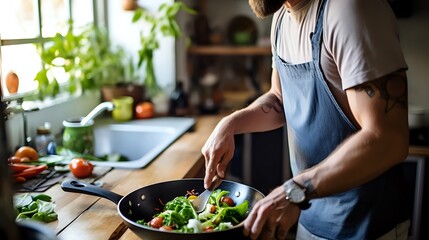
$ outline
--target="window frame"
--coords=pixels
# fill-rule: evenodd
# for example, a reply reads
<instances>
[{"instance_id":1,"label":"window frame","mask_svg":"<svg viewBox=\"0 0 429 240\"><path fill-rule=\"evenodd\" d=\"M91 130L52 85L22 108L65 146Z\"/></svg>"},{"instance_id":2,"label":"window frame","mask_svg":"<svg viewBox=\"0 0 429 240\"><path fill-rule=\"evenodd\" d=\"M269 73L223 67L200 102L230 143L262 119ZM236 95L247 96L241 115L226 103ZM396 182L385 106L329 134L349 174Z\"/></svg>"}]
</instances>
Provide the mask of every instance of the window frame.
<instances>
[{"instance_id":1,"label":"window frame","mask_svg":"<svg viewBox=\"0 0 429 240\"><path fill-rule=\"evenodd\" d=\"M2 75L2 53L1 48L4 46L16 46L26 44L42 44L42 47L44 47L45 43L52 41L53 37L43 37L42 32L42 5L41 0L36 0L37 15L36 17L37 19L38 37L28 38L3 39L0 33L0 80ZM105 17L107 12L105 1L91 0L92 2L93 23L96 25L107 22ZM20 92L3 96L3 90L0 90L0 101L7 102L18 100L22 101L25 97L34 98L37 94L37 89L36 89L25 92ZM67 14L68 12L67 20L73 20L73 0L65 0L66 4ZM49 103L44 103L41 105L54 105L56 101L54 100ZM69 98L72 96L61 96L60 99ZM1 87L3 89L3 81L0 81Z\"/></svg>"}]
</instances>

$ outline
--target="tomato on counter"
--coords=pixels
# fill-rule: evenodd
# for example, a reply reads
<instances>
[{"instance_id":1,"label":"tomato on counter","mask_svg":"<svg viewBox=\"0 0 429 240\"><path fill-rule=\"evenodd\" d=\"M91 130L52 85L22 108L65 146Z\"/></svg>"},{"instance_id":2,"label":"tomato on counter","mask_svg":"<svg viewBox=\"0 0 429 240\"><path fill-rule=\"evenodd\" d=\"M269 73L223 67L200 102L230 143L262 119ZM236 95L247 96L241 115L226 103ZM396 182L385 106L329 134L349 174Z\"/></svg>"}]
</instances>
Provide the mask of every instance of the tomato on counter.
<instances>
[{"instance_id":1,"label":"tomato on counter","mask_svg":"<svg viewBox=\"0 0 429 240\"><path fill-rule=\"evenodd\" d=\"M154 107L153 103L149 102L150 101L146 101L137 104L135 110L135 117L139 119L152 118L154 115Z\"/></svg>"},{"instance_id":2,"label":"tomato on counter","mask_svg":"<svg viewBox=\"0 0 429 240\"><path fill-rule=\"evenodd\" d=\"M77 178L84 178L89 177L92 173L94 166L92 163L87 160L83 158L75 158L70 161L69 166L71 173Z\"/></svg>"}]
</instances>

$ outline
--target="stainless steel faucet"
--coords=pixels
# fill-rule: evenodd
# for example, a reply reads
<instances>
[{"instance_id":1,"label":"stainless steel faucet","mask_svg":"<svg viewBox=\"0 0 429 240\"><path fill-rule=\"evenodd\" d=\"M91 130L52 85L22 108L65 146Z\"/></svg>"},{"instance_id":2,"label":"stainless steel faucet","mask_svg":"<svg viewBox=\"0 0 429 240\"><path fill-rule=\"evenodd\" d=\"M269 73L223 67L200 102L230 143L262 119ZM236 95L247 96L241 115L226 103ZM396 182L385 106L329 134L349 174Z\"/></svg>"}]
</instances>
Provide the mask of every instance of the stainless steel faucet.
<instances>
[{"instance_id":1,"label":"stainless steel faucet","mask_svg":"<svg viewBox=\"0 0 429 240\"><path fill-rule=\"evenodd\" d=\"M81 120L80 124L83 126L87 124L88 122L92 120L102 112L106 110L111 111L114 109L114 104L111 102L103 102L98 105L85 117Z\"/></svg>"}]
</instances>

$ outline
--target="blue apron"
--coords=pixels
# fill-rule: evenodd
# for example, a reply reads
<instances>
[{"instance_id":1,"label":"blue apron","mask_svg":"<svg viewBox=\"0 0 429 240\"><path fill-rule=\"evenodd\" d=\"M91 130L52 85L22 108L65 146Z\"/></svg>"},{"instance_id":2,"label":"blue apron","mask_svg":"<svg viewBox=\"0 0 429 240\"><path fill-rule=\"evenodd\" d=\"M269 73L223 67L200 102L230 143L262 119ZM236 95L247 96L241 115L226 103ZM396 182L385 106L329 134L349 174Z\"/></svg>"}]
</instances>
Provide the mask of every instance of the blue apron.
<instances>
[{"instance_id":1,"label":"blue apron","mask_svg":"<svg viewBox=\"0 0 429 240\"><path fill-rule=\"evenodd\" d=\"M311 37L312 51L312 61L300 64L289 64L279 57L276 52L274 56L275 62L281 81L283 103L287 124L289 149L292 171L294 175L321 162L341 143L348 137L356 132L357 128L350 121L339 106L331 92L324 78L320 65L320 58L322 43L323 15L327 0L322 0L320 5L315 29ZM407 219L406 211L401 211L406 204L402 201L399 191L401 182L401 171L398 167L394 167L383 175L364 185L336 195L320 199L314 199L310 208L301 212L300 223L313 234L319 237L329 239L374 239L382 235ZM283 12L277 25L275 44L276 46L279 36L279 31Z\"/></svg>"}]
</instances>

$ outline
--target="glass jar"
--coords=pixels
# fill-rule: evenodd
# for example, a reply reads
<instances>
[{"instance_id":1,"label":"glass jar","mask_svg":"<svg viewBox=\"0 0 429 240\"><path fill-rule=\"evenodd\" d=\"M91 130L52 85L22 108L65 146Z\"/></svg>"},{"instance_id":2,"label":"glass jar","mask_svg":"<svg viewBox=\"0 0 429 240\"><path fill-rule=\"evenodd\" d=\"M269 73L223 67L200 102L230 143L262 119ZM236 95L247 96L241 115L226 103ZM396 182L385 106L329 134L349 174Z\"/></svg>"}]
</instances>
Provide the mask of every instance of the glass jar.
<instances>
[{"instance_id":1,"label":"glass jar","mask_svg":"<svg viewBox=\"0 0 429 240\"><path fill-rule=\"evenodd\" d=\"M86 125L81 125L80 123L83 118L69 119L63 121L64 130L62 140L62 146L67 149L78 153L87 154L94 154L94 138L93 127L94 121L90 120Z\"/></svg>"},{"instance_id":2,"label":"glass jar","mask_svg":"<svg viewBox=\"0 0 429 240\"><path fill-rule=\"evenodd\" d=\"M39 156L46 156L47 154L48 146L51 142L55 143L55 139L53 134L51 132L50 124L49 122L45 122L43 126L38 127L36 131L37 133L35 141L35 145Z\"/></svg>"}]
</instances>

